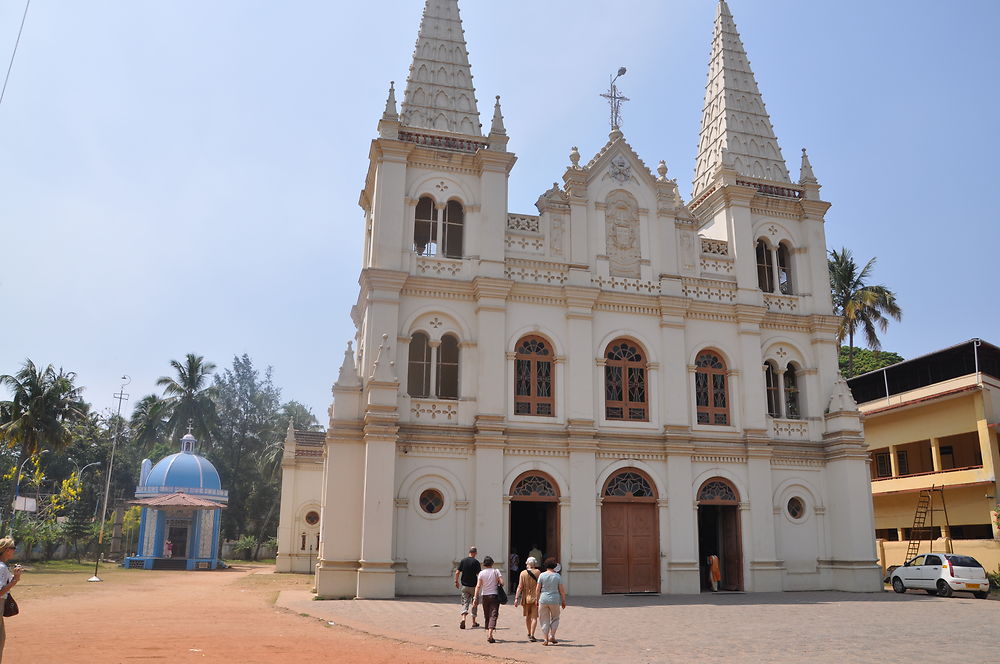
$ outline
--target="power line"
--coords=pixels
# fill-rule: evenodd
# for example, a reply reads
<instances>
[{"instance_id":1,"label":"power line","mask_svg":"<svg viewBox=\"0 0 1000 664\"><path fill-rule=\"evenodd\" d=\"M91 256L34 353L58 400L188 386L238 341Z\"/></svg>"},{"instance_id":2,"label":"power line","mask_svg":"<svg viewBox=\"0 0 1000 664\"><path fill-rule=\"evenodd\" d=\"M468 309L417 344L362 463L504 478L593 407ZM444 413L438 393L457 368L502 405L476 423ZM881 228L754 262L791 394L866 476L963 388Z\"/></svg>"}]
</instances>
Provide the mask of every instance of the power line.
<instances>
[{"instance_id":1,"label":"power line","mask_svg":"<svg viewBox=\"0 0 1000 664\"><path fill-rule=\"evenodd\" d=\"M26 0L25 8L15 44L12 53L9 64L0 94L0 103L2 103L10 75L25 22L26 17L31 0Z\"/></svg>"}]
</instances>

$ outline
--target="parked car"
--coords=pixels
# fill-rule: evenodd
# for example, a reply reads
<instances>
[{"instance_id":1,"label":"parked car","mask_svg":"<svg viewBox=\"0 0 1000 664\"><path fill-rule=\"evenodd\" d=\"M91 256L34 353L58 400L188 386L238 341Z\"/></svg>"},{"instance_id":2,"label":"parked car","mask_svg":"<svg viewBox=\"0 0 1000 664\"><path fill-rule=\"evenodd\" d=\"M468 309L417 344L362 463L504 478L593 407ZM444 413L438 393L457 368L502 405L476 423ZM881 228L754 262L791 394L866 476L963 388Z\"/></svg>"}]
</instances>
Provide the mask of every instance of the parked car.
<instances>
[{"instance_id":1,"label":"parked car","mask_svg":"<svg viewBox=\"0 0 1000 664\"><path fill-rule=\"evenodd\" d=\"M985 599L989 596L990 583L982 564L970 556L944 553L930 553L917 556L891 572L889 578L895 593L904 593L909 589L921 589L930 594L949 598L955 591L971 592L977 599Z\"/></svg>"}]
</instances>

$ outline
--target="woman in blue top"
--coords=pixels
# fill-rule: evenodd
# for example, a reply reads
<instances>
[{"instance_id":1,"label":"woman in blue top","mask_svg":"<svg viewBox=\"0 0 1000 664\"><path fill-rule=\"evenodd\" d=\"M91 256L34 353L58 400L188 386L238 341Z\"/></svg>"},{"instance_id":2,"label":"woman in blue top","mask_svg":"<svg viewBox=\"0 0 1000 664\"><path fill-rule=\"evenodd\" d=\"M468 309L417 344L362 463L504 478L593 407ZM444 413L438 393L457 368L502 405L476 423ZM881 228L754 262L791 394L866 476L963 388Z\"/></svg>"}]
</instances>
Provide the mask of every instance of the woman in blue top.
<instances>
[{"instance_id":1,"label":"woman in blue top","mask_svg":"<svg viewBox=\"0 0 1000 664\"><path fill-rule=\"evenodd\" d=\"M548 558L543 565L547 570L538 577L539 601L539 621L545 640L543 645L552 645L557 644L556 635L560 617L560 610L566 608L566 595L560 574L554 571L557 565L555 558Z\"/></svg>"}]
</instances>

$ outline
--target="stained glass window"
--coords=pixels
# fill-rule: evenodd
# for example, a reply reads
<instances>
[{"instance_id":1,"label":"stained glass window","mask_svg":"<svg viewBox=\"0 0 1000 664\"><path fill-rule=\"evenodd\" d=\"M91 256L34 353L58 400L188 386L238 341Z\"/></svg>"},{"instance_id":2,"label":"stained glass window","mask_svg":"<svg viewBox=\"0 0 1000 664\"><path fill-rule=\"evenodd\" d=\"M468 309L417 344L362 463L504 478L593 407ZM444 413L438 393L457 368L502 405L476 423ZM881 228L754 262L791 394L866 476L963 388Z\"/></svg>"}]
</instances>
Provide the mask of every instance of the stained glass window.
<instances>
[{"instance_id":1,"label":"stained glass window","mask_svg":"<svg viewBox=\"0 0 1000 664\"><path fill-rule=\"evenodd\" d=\"M773 253L770 247L763 239L759 239L756 244L756 256L758 280L759 289L765 292L774 292Z\"/></svg>"},{"instance_id":2,"label":"stained glass window","mask_svg":"<svg viewBox=\"0 0 1000 664\"><path fill-rule=\"evenodd\" d=\"M526 475L517 482L512 492L511 496L527 497L531 496L544 497L554 497L557 495L555 489L550 481L545 477L541 475Z\"/></svg>"},{"instance_id":3,"label":"stained glass window","mask_svg":"<svg viewBox=\"0 0 1000 664\"><path fill-rule=\"evenodd\" d=\"M711 480L703 485L698 497L698 501L727 502L737 503L738 499L733 489L728 483L721 480Z\"/></svg>"},{"instance_id":4,"label":"stained glass window","mask_svg":"<svg viewBox=\"0 0 1000 664\"><path fill-rule=\"evenodd\" d=\"M788 515L795 519L799 519L804 516L805 506L802 500L796 496L789 499L787 506Z\"/></svg>"},{"instance_id":5,"label":"stained glass window","mask_svg":"<svg viewBox=\"0 0 1000 664\"><path fill-rule=\"evenodd\" d=\"M620 339L613 342L608 346L605 357L605 417L610 420L648 421L648 413L646 375L647 361L641 348L628 340Z\"/></svg>"},{"instance_id":6,"label":"stained glass window","mask_svg":"<svg viewBox=\"0 0 1000 664\"><path fill-rule=\"evenodd\" d=\"M785 402L786 416L791 419L801 419L800 400L800 395L797 383L797 369L794 364L789 363L783 376L784 384Z\"/></svg>"},{"instance_id":7,"label":"stained glass window","mask_svg":"<svg viewBox=\"0 0 1000 664\"><path fill-rule=\"evenodd\" d=\"M609 481L605 492L605 496L619 497L647 497L651 498L655 496L649 482L640 474L633 471L626 471L618 474Z\"/></svg>"},{"instance_id":8,"label":"stained glass window","mask_svg":"<svg viewBox=\"0 0 1000 664\"><path fill-rule=\"evenodd\" d=\"M444 498L440 491L433 489L426 489L420 495L419 500L419 504L422 510L429 514L434 514L438 512L443 508L444 502Z\"/></svg>"},{"instance_id":9,"label":"stained glass window","mask_svg":"<svg viewBox=\"0 0 1000 664\"><path fill-rule=\"evenodd\" d=\"M766 394L767 414L776 418L781 416L780 405L778 375L773 363L769 361L764 363Z\"/></svg>"},{"instance_id":10,"label":"stained glass window","mask_svg":"<svg viewBox=\"0 0 1000 664\"><path fill-rule=\"evenodd\" d=\"M515 386L514 413L520 415L554 416L554 407L553 363L555 358L549 343L538 336L528 336L518 342L515 353Z\"/></svg>"},{"instance_id":11,"label":"stained glass window","mask_svg":"<svg viewBox=\"0 0 1000 664\"><path fill-rule=\"evenodd\" d=\"M727 374L726 366L720 357L713 352L708 351L700 353L696 360L695 389L697 416L698 424L729 425Z\"/></svg>"},{"instance_id":12,"label":"stained glass window","mask_svg":"<svg viewBox=\"0 0 1000 664\"><path fill-rule=\"evenodd\" d=\"M408 394L412 397L426 397L430 395L431 360L431 351L428 336L421 331L413 334L409 344L408 381Z\"/></svg>"}]
</instances>

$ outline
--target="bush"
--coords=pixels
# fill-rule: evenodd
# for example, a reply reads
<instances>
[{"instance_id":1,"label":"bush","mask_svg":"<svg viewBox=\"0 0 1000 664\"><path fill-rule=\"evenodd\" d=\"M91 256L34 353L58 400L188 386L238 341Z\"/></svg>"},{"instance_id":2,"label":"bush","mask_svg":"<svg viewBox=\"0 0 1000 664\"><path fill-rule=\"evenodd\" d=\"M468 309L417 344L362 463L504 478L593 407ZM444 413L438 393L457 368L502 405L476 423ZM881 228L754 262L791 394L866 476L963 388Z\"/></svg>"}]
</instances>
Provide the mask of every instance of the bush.
<instances>
[{"instance_id":1,"label":"bush","mask_svg":"<svg viewBox=\"0 0 1000 664\"><path fill-rule=\"evenodd\" d=\"M249 534L245 534L238 539L234 547L234 552L238 554L243 560L251 560L255 549L257 545L257 538L254 536Z\"/></svg>"}]
</instances>

